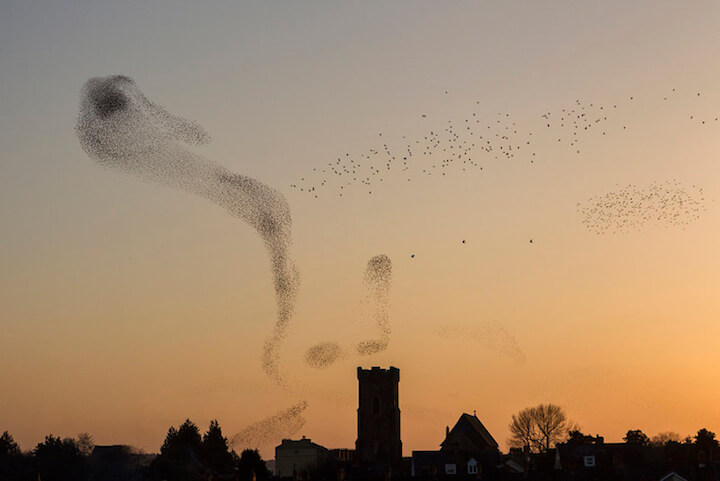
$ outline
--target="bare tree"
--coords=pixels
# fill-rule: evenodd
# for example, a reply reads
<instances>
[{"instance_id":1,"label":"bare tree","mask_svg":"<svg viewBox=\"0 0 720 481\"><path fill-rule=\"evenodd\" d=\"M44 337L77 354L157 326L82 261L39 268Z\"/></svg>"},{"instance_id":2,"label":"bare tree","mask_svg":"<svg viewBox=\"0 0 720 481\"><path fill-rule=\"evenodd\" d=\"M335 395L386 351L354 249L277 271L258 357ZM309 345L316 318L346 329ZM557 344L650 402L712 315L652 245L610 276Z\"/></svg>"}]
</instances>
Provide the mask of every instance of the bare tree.
<instances>
[{"instance_id":1,"label":"bare tree","mask_svg":"<svg viewBox=\"0 0 720 481\"><path fill-rule=\"evenodd\" d=\"M663 446L670 442L675 442L680 443L682 439L678 433L674 432L661 432L651 438L650 443L654 446Z\"/></svg>"},{"instance_id":2,"label":"bare tree","mask_svg":"<svg viewBox=\"0 0 720 481\"><path fill-rule=\"evenodd\" d=\"M512 415L512 421L509 426L511 437L508 441L509 447L524 449L528 451L537 449L539 437L537 427L534 418L534 408L527 408L522 410L516 415Z\"/></svg>"},{"instance_id":3,"label":"bare tree","mask_svg":"<svg viewBox=\"0 0 720 481\"><path fill-rule=\"evenodd\" d=\"M572 432L580 432L582 431L582 427L577 421L573 420L567 420L565 430L568 438L570 437Z\"/></svg>"},{"instance_id":4,"label":"bare tree","mask_svg":"<svg viewBox=\"0 0 720 481\"><path fill-rule=\"evenodd\" d=\"M558 442L562 441L566 435L566 429L567 417L565 412L560 406L553 404L541 404L533 408L535 422L540 435L541 450L546 452Z\"/></svg>"},{"instance_id":5,"label":"bare tree","mask_svg":"<svg viewBox=\"0 0 720 481\"><path fill-rule=\"evenodd\" d=\"M568 434L567 416L564 410L559 406L552 404L541 404L534 407L523 409L517 414L512 416L512 421L509 425L511 436L508 442L510 447L521 448L534 451L546 452L557 443L565 439Z\"/></svg>"}]
</instances>

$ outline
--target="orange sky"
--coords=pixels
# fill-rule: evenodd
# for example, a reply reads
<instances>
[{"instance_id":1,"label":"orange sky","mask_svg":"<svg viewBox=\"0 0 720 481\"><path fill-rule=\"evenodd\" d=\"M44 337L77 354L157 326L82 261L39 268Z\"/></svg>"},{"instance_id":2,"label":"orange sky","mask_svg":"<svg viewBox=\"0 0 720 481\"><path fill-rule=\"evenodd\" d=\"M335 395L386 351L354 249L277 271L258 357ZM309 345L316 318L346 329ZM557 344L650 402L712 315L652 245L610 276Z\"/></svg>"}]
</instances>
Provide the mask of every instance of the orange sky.
<instances>
[{"instance_id":1,"label":"orange sky","mask_svg":"<svg viewBox=\"0 0 720 481\"><path fill-rule=\"evenodd\" d=\"M606 2L601 6L553 2L439 5L433 2L395 2L391 5L282 4L194 5L129 3L86 6L73 2L7 2L0 6L0 146L0 387L0 431L9 430L26 450L48 434L69 435L89 431L99 444L125 443L157 451L168 428L189 417L204 428L216 417L227 435L304 399L309 402L303 434L328 447L353 447L355 439L356 366L400 367L403 450L434 449L461 413L475 411L504 449L511 414L541 401L561 404L586 432L618 441L628 429L693 433L702 427L720 431L718 355L720 263L715 249L720 241L720 179L717 165L720 125L697 123L720 115L717 66L719 6L712 2ZM205 126L214 142L198 152L234 171L260 179L286 195L293 214L294 251L302 279L296 314L282 350L282 363L301 386L294 392L282 391L264 376L259 361L263 341L272 329L275 307L268 261L259 237L246 225L202 199L100 169L82 151L73 131L80 86L90 75L129 74L152 100ZM523 129L536 132L537 160L502 161L476 154L484 170L407 180L395 172L370 195L358 188L343 196L310 197L289 187L341 155L394 146L473 115L489 124L499 112L509 112ZM623 235L596 235L580 224L576 204L629 184L645 185L671 180L704 187L708 209L685 229L648 226ZM304 350L320 341L339 341L345 348L374 335L361 278L367 260L381 252L393 259L389 350L367 359L349 356L322 372L303 365ZM587 135L579 156L541 129L543 112L557 112L576 101L619 106L605 136ZM522 366L481 341L437 336L440 326L504 327L526 356Z\"/></svg>"}]
</instances>

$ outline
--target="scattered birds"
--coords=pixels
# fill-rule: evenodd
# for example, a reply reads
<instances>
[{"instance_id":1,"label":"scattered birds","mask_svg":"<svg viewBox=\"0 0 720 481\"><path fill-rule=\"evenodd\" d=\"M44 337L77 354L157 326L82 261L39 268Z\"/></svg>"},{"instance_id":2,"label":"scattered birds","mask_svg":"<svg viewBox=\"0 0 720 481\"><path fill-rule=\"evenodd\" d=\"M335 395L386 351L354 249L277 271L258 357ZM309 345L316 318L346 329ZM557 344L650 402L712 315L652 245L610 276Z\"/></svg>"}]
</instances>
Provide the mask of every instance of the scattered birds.
<instances>
[{"instance_id":1,"label":"scattered birds","mask_svg":"<svg viewBox=\"0 0 720 481\"><path fill-rule=\"evenodd\" d=\"M435 334L443 338L461 340L478 344L489 350L497 351L502 355L513 361L517 366L524 365L526 356L519 345L515 337L502 326L496 323L482 322L476 322L474 323L448 323L435 330Z\"/></svg>"},{"instance_id":2,"label":"scattered birds","mask_svg":"<svg viewBox=\"0 0 720 481\"><path fill-rule=\"evenodd\" d=\"M393 179L411 183L421 177L446 177L454 174L467 175L472 172L483 173L483 166L491 162L511 161L537 165L538 156L537 149L543 145L542 137L550 137L556 144L567 147L567 152L575 156L583 155L582 142L594 136L607 136L617 132L631 132L630 125L621 121L622 108L638 101L635 95L628 95L623 102L601 104L576 99L556 109L540 112L534 120L516 121L511 112L503 111L492 113L483 111L479 101L474 102L473 109L460 119L450 119L430 127L415 137L405 135L393 142L384 132L378 132L377 143L358 153L344 152L322 166L316 166L310 174L291 184L291 188L318 198L324 195L346 196L350 190L359 186L365 188L368 195L376 194L375 186ZM674 90L658 96L658 100L675 100L678 95ZM699 121L707 125L713 117ZM427 113L421 113L423 119L429 118Z\"/></svg>"},{"instance_id":3,"label":"scattered birds","mask_svg":"<svg viewBox=\"0 0 720 481\"><path fill-rule=\"evenodd\" d=\"M612 138L613 134L629 135L634 131L626 116L627 107L641 105L638 95L626 95L621 101L601 103L584 101L578 98L556 108L538 113L534 119L516 120L511 112L503 111L490 113L482 110L480 101L475 101L471 111L460 119L448 119L438 124L429 124L426 130L416 136L406 135L394 142L380 131L375 144L358 153L343 152L324 166L318 167L290 187L317 198L321 195L347 195L349 191L364 187L368 195L373 195L380 184L389 185L392 180L412 183L424 177L443 178L454 175L481 175L488 164L496 165L509 162L537 166L542 159L550 156L542 151L552 140L554 156L557 149L566 148L568 154L582 158L586 150L582 144L588 140ZM657 96L656 102L686 102L688 109L697 107L699 92L694 91L684 94L673 88ZM691 110L686 113L692 121L703 127L720 125L718 114L702 116ZM605 221L598 220L597 226L588 216L583 222L602 230ZM640 222L626 219L625 226ZM428 118L428 113L423 113L421 118ZM666 202L664 209L668 209L671 204ZM645 103L653 98L644 98Z\"/></svg>"}]
</instances>

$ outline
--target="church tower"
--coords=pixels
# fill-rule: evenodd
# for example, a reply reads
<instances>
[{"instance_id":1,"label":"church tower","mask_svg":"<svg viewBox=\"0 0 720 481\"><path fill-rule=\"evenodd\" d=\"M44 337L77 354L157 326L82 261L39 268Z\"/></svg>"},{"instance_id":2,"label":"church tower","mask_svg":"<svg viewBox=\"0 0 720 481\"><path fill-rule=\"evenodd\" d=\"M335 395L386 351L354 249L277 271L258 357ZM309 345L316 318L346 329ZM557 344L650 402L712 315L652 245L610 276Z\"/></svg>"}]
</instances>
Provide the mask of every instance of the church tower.
<instances>
[{"instance_id":1,"label":"church tower","mask_svg":"<svg viewBox=\"0 0 720 481\"><path fill-rule=\"evenodd\" d=\"M366 463L394 465L402 461L402 446L400 432L400 412L398 400L399 369L392 367L388 369L382 369L376 366L366 370L358 366L357 373L359 384L358 431L356 443L356 453L361 463Z\"/></svg>"}]
</instances>

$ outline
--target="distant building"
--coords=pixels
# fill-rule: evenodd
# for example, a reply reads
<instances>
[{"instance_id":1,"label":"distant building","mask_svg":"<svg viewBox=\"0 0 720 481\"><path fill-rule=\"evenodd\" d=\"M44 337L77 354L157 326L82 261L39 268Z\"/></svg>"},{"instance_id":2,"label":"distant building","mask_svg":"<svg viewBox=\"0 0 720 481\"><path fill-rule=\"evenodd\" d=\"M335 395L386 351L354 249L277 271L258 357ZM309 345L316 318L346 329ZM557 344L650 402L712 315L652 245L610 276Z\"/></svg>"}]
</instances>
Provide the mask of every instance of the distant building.
<instances>
[{"instance_id":1,"label":"distant building","mask_svg":"<svg viewBox=\"0 0 720 481\"><path fill-rule=\"evenodd\" d=\"M152 454L144 454L127 445L106 445L104 446L95 446L91 454L88 459L88 467L90 478L94 481L141 481L144 477L146 471L152 461L156 456Z\"/></svg>"},{"instance_id":2,"label":"distant building","mask_svg":"<svg viewBox=\"0 0 720 481\"><path fill-rule=\"evenodd\" d=\"M580 442L568 442L558 444L555 450L555 468L570 478L579 480L592 479L651 479L673 481L685 479L696 481L720 481L720 463L712 461L710 455L703 449L694 444L684 443L668 443L663 446L646 445L631 443L606 443L600 435Z\"/></svg>"},{"instance_id":3,"label":"distant building","mask_svg":"<svg viewBox=\"0 0 720 481\"><path fill-rule=\"evenodd\" d=\"M366 370L358 366L357 373L359 384L359 404L357 412L358 430L357 429L356 451L359 462L363 464L398 466L402 460L402 445L400 433L399 380L399 369L391 366L388 370L375 367Z\"/></svg>"},{"instance_id":4,"label":"distant building","mask_svg":"<svg viewBox=\"0 0 720 481\"><path fill-rule=\"evenodd\" d=\"M273 459L271 460L266 460L265 463L266 468L273 476L276 475L275 462L275 460Z\"/></svg>"},{"instance_id":5,"label":"distant building","mask_svg":"<svg viewBox=\"0 0 720 481\"><path fill-rule=\"evenodd\" d=\"M478 479L495 470L500 460L500 455L497 442L487 430L477 416L463 413L453 428L446 427L446 437L440 445L442 449L435 451L413 451L411 473L413 477L435 478L448 476L457 479Z\"/></svg>"},{"instance_id":6,"label":"distant building","mask_svg":"<svg viewBox=\"0 0 720 481\"><path fill-rule=\"evenodd\" d=\"M275 448L275 475L281 478L295 477L316 471L327 463L330 458L330 451L324 447L311 441L310 439L304 437L299 440L283 439L281 444Z\"/></svg>"},{"instance_id":7,"label":"distant building","mask_svg":"<svg viewBox=\"0 0 720 481\"><path fill-rule=\"evenodd\" d=\"M446 438L441 444L442 451L451 452L474 453L480 451L485 451L490 450L495 452L498 448L498 444L475 414L471 415L466 413L463 413L451 431L446 427Z\"/></svg>"}]
</instances>

